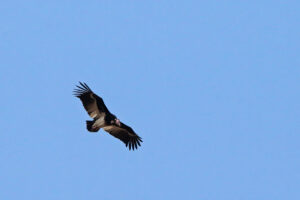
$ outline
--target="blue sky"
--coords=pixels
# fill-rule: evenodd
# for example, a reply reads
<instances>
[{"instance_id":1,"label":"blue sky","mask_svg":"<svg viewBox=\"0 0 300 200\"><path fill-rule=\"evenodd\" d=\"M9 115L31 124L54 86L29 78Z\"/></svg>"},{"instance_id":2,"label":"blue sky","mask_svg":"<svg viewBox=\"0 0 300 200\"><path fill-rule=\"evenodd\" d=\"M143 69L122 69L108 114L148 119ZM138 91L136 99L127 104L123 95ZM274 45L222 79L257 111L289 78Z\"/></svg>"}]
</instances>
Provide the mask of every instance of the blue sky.
<instances>
[{"instance_id":1,"label":"blue sky","mask_svg":"<svg viewBox=\"0 0 300 200\"><path fill-rule=\"evenodd\" d=\"M0 129L0 199L70 199L74 200L89 199L179 199L244 199L300 199L300 169L299 131L300 113L299 77L300 73L299 40L300 3L296 1L204 1L4 1L0 7L0 87L2 94L1 102ZM143 138L144 142L138 151L128 151L122 143L103 131L93 134L85 130L85 120L89 119L79 100L72 96L72 90L79 80L85 82L104 100L110 111L131 127Z\"/></svg>"}]
</instances>

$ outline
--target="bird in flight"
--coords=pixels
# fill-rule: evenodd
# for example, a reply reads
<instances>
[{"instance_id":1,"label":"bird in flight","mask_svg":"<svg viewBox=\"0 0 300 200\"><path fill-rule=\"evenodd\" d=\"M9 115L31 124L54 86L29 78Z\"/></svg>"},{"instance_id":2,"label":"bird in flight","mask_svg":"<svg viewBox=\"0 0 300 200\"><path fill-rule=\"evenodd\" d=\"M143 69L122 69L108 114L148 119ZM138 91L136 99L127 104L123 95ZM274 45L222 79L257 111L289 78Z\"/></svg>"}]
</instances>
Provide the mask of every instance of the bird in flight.
<instances>
[{"instance_id":1,"label":"bird in flight","mask_svg":"<svg viewBox=\"0 0 300 200\"><path fill-rule=\"evenodd\" d=\"M88 86L86 83L79 82L80 85L75 86L78 87L74 91L74 95L80 99L85 109L89 115L94 120L90 121L86 121L87 130L91 132L96 132L102 128L107 132L113 136L119 139L125 143L126 147L128 146L129 150L134 150L138 148L141 144L142 138L137 135L132 128L121 122L115 115L110 112L104 103L103 99L95 94Z\"/></svg>"}]
</instances>

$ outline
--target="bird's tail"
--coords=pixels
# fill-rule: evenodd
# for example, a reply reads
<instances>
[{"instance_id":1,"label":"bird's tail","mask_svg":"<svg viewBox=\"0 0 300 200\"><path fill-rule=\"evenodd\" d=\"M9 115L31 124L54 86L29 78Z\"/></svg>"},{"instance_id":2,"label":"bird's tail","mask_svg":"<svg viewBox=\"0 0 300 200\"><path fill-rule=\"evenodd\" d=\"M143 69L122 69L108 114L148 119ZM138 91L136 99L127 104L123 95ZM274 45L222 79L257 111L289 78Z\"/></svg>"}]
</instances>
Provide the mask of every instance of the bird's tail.
<instances>
[{"instance_id":1,"label":"bird's tail","mask_svg":"<svg viewBox=\"0 0 300 200\"><path fill-rule=\"evenodd\" d=\"M94 121L86 121L87 130L91 132L96 132L100 129L96 128L96 129L91 126L94 124Z\"/></svg>"}]
</instances>

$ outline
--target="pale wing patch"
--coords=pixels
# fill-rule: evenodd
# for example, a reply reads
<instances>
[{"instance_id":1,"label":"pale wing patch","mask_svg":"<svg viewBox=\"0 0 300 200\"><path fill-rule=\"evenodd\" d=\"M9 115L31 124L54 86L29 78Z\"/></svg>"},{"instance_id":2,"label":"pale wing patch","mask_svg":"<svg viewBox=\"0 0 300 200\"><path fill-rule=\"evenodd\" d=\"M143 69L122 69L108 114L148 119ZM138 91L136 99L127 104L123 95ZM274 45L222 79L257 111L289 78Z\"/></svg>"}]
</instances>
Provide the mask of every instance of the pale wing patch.
<instances>
[{"instance_id":1,"label":"pale wing patch","mask_svg":"<svg viewBox=\"0 0 300 200\"><path fill-rule=\"evenodd\" d=\"M113 129L115 129L116 131L117 127L115 126L110 126L112 125L108 126L106 126L102 128L106 131L109 131Z\"/></svg>"},{"instance_id":2,"label":"pale wing patch","mask_svg":"<svg viewBox=\"0 0 300 200\"><path fill-rule=\"evenodd\" d=\"M90 115L91 118L95 118L98 114L95 110L94 112L91 112Z\"/></svg>"},{"instance_id":3,"label":"pale wing patch","mask_svg":"<svg viewBox=\"0 0 300 200\"><path fill-rule=\"evenodd\" d=\"M95 121L94 126L97 127L101 128L105 126L105 119L104 121L105 115L102 114L99 118Z\"/></svg>"},{"instance_id":4,"label":"pale wing patch","mask_svg":"<svg viewBox=\"0 0 300 200\"><path fill-rule=\"evenodd\" d=\"M100 115L99 109L97 105L96 100L93 96L92 92L90 95L90 98L93 99L92 102L89 102L91 103L85 106L87 111L91 118L99 117Z\"/></svg>"}]
</instances>

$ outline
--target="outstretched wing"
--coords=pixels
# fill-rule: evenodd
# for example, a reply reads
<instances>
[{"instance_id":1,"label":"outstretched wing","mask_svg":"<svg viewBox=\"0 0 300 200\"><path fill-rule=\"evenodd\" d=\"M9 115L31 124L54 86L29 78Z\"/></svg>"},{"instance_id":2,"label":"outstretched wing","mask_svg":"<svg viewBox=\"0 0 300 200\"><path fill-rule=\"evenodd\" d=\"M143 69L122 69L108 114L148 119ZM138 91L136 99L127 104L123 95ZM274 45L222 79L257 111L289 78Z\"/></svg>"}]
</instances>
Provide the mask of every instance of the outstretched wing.
<instances>
[{"instance_id":1,"label":"outstretched wing","mask_svg":"<svg viewBox=\"0 0 300 200\"><path fill-rule=\"evenodd\" d=\"M137 135L133 130L132 128L122 123L120 127L116 125L112 125L102 128L113 136L119 139L125 143L126 147L129 146L129 150L134 150L138 148L138 146L141 146L142 138Z\"/></svg>"},{"instance_id":2,"label":"outstretched wing","mask_svg":"<svg viewBox=\"0 0 300 200\"><path fill-rule=\"evenodd\" d=\"M105 113L109 113L109 111L105 105L103 99L95 94L87 85L87 84L79 82L81 84L75 89L74 90L74 95L80 99L85 109L88 113L91 118L98 118Z\"/></svg>"}]
</instances>

